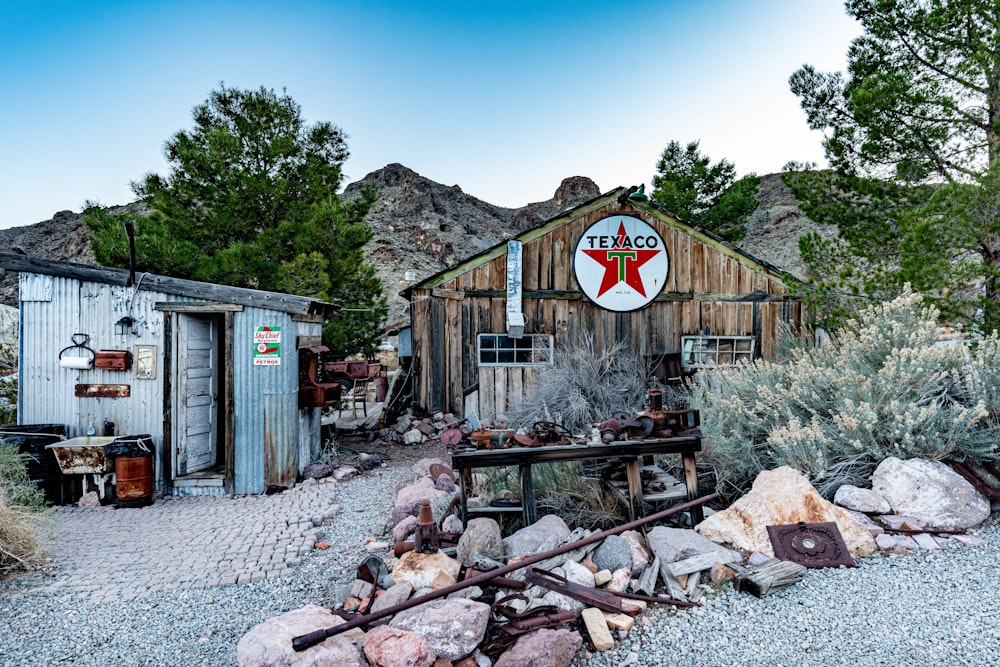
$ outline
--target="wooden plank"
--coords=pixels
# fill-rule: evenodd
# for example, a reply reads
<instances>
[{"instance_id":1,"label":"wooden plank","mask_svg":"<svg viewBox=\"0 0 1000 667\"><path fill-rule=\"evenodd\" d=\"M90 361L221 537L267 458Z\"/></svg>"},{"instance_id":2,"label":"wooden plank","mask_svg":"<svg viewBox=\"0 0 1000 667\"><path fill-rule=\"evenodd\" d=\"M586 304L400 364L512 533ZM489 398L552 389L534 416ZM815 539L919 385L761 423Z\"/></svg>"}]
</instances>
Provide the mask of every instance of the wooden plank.
<instances>
[{"instance_id":1,"label":"wooden plank","mask_svg":"<svg viewBox=\"0 0 1000 667\"><path fill-rule=\"evenodd\" d=\"M452 300L461 300L465 298L465 292L453 289L435 288L431 290L431 296L434 297Z\"/></svg>"},{"instance_id":2,"label":"wooden plank","mask_svg":"<svg viewBox=\"0 0 1000 667\"><path fill-rule=\"evenodd\" d=\"M631 457L624 460L627 478L629 503L630 521L640 518L644 516L642 504L642 487L638 461L635 457Z\"/></svg>"},{"instance_id":3,"label":"wooden plank","mask_svg":"<svg viewBox=\"0 0 1000 667\"><path fill-rule=\"evenodd\" d=\"M711 568L717 563L727 564L739 560L737 556L725 549L720 549L689 557L679 561L667 563L667 567L675 578L681 576L703 571Z\"/></svg>"},{"instance_id":4,"label":"wooden plank","mask_svg":"<svg viewBox=\"0 0 1000 667\"><path fill-rule=\"evenodd\" d=\"M571 263L571 254L572 248L567 239L567 230L565 226L553 231L552 237L551 260L553 268L552 276L553 288L557 290L567 290L572 270Z\"/></svg>"},{"instance_id":5,"label":"wooden plank","mask_svg":"<svg viewBox=\"0 0 1000 667\"><path fill-rule=\"evenodd\" d=\"M682 462L685 479L685 484L688 494L688 499L692 500L699 497L699 485L698 481L695 457L693 453L682 453ZM704 519L703 509L701 505L691 509L691 515L693 526L701 523Z\"/></svg>"},{"instance_id":6,"label":"wooden plank","mask_svg":"<svg viewBox=\"0 0 1000 667\"><path fill-rule=\"evenodd\" d=\"M463 360L465 349L465 342L464 329L462 325L462 302L453 300L445 301L446 327L445 350L447 362L447 384L445 391L447 398L445 411L462 413L464 399L463 390L465 386L463 372Z\"/></svg>"},{"instance_id":7,"label":"wooden plank","mask_svg":"<svg viewBox=\"0 0 1000 667\"><path fill-rule=\"evenodd\" d=\"M198 312L243 312L244 306L235 304L218 302L187 302L173 301L171 302L158 302L153 305L154 310L160 311L183 312L189 313Z\"/></svg>"},{"instance_id":8,"label":"wooden plank","mask_svg":"<svg viewBox=\"0 0 1000 667\"><path fill-rule=\"evenodd\" d=\"M222 346L223 376L224 386L222 406L223 413L220 417L220 421L223 426L224 470L224 486L226 493L233 494L235 486L235 427L234 422L235 410L234 381L234 314L228 311L223 317Z\"/></svg>"}]
</instances>

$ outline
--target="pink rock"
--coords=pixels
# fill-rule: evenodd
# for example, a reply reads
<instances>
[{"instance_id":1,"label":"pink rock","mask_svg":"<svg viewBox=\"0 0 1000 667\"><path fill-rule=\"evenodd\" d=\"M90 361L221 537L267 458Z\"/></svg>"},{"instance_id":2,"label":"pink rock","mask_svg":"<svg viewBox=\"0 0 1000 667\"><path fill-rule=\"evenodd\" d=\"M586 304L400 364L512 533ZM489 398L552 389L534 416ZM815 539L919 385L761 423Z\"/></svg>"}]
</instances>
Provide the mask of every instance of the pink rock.
<instances>
[{"instance_id":1,"label":"pink rock","mask_svg":"<svg viewBox=\"0 0 1000 667\"><path fill-rule=\"evenodd\" d=\"M394 527L392 530L392 535L395 541L403 541L413 532L417 524L417 518L412 515L407 515L400 520Z\"/></svg>"},{"instance_id":2,"label":"pink rock","mask_svg":"<svg viewBox=\"0 0 1000 667\"><path fill-rule=\"evenodd\" d=\"M424 637L416 633L383 625L375 628L366 634L364 640L364 654L373 667L430 667L434 663L436 655ZM327 663L332 665L337 663Z\"/></svg>"},{"instance_id":3,"label":"pink rock","mask_svg":"<svg viewBox=\"0 0 1000 667\"><path fill-rule=\"evenodd\" d=\"M543 629L520 636L512 647L494 663L494 667L567 667L582 646L582 638L579 632L563 629L556 630Z\"/></svg>"},{"instance_id":4,"label":"pink rock","mask_svg":"<svg viewBox=\"0 0 1000 667\"><path fill-rule=\"evenodd\" d=\"M360 651L346 635L337 635L328 638L319 644L297 653L292 647L292 638L317 630L341 624L345 622L325 609L315 605L307 606L270 619L254 627L240 639L237 648L237 659L240 667L318 667L322 665L336 665L346 667L362 667L365 663Z\"/></svg>"}]
</instances>

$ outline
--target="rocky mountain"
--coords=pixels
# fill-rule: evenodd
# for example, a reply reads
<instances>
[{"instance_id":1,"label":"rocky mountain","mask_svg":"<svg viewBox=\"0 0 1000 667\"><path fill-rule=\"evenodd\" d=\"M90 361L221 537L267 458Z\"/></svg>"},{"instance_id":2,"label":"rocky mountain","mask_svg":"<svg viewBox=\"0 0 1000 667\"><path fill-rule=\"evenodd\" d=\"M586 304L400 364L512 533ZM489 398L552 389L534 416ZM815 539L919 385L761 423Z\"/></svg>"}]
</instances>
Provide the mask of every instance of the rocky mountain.
<instances>
[{"instance_id":1,"label":"rocky mountain","mask_svg":"<svg viewBox=\"0 0 1000 667\"><path fill-rule=\"evenodd\" d=\"M406 306L398 292L418 281L601 194L597 185L587 177L577 176L564 179L549 200L515 208L502 208L468 195L457 185L447 186L434 182L400 164L391 164L345 187L344 199L356 199L364 186L375 185L380 196L367 217L375 235L365 251L381 278L390 302L389 323L403 322L408 317ZM748 233L741 247L751 254L800 276L805 273L797 245L798 236L815 228L826 234L836 234L836 229L818 226L802 214L790 192L777 174L762 177L759 195L762 204L747 222ZM49 220L18 228L0 229L0 250L84 263L94 263L79 213L60 211ZM0 303L17 307L17 275L6 274L0 280Z\"/></svg>"},{"instance_id":2,"label":"rocky mountain","mask_svg":"<svg viewBox=\"0 0 1000 667\"><path fill-rule=\"evenodd\" d=\"M562 211L600 195L599 187L588 178L578 176L564 179L550 200L512 209L493 205L464 193L458 185L446 186L430 180L400 164L391 164L346 187L344 200L357 198L363 188L372 185L378 189L379 197L366 219L375 233L366 253L368 259L376 268L390 302L389 323L396 323L408 317L407 305L398 292L418 281L555 216Z\"/></svg>"}]
</instances>

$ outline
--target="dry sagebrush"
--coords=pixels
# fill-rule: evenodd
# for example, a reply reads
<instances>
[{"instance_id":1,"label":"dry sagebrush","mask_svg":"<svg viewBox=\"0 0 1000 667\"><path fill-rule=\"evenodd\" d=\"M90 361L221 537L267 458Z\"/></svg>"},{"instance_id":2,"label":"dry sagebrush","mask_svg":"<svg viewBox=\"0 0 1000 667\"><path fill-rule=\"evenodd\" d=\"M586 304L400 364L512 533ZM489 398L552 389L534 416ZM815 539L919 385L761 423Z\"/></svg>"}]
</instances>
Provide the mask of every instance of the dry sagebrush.
<instances>
[{"instance_id":1,"label":"dry sagebrush","mask_svg":"<svg viewBox=\"0 0 1000 667\"><path fill-rule=\"evenodd\" d=\"M703 371L700 385L691 385L691 406L700 409L707 458L718 472L720 485L743 489L762 470L788 464L806 474L826 496L843 483L862 483L876 465L886 457L973 460L994 459L1000 427L1000 340L995 334L981 341L973 352L964 346L939 345L935 310L921 307L919 296L908 292L888 303L873 305L847 323L834 342L817 348L795 347L786 360L760 361L748 367Z\"/></svg>"},{"instance_id":2,"label":"dry sagebrush","mask_svg":"<svg viewBox=\"0 0 1000 667\"><path fill-rule=\"evenodd\" d=\"M585 433L590 424L597 423L618 411L631 412L641 410L645 396L647 371L642 361L629 352L625 343L619 342L608 349L598 349L591 333L585 332L558 347L551 367L547 367L537 378L533 397L524 401L509 414L510 422L516 427L528 427L538 421L554 421L564 426L574 433Z\"/></svg>"}]
</instances>

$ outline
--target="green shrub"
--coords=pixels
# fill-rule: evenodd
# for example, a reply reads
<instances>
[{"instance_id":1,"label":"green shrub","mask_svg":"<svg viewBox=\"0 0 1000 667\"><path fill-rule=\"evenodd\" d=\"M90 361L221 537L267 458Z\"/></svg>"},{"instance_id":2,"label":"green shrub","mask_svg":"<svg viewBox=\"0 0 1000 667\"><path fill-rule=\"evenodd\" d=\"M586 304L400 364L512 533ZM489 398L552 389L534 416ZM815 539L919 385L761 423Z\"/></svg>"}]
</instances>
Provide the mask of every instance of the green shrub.
<instances>
[{"instance_id":1,"label":"green shrub","mask_svg":"<svg viewBox=\"0 0 1000 667\"><path fill-rule=\"evenodd\" d=\"M791 345L786 358L733 369L702 369L699 383L690 385L690 406L699 409L705 438L704 460L715 468L721 489L743 490L761 470L788 464L804 473L828 497L843 483L862 484L877 464L887 457L971 460L995 459L1000 409L1000 340L995 333L977 344L974 354L965 345L940 344L935 310L921 307L920 297L908 291L891 302L873 305L845 325L832 342L818 347Z\"/></svg>"}]
</instances>

